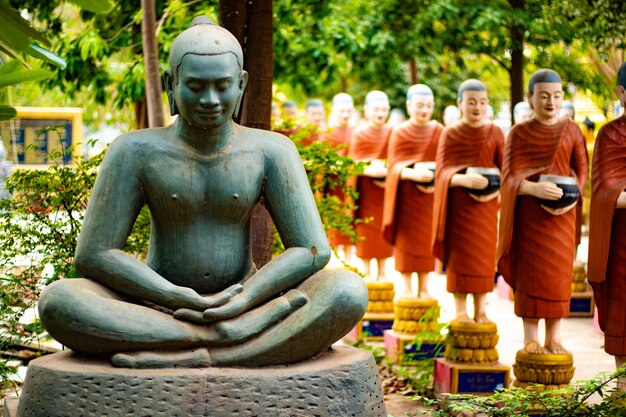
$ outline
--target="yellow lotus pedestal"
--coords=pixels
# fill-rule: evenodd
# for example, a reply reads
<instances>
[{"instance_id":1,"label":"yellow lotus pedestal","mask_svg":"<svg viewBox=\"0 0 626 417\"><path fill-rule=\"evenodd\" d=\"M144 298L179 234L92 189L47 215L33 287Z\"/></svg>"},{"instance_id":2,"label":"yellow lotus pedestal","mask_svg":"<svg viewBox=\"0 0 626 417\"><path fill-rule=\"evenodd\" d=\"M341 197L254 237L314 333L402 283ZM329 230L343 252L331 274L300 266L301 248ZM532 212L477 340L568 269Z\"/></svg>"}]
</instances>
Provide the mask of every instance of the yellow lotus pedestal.
<instances>
[{"instance_id":1,"label":"yellow lotus pedestal","mask_svg":"<svg viewBox=\"0 0 626 417\"><path fill-rule=\"evenodd\" d=\"M435 360L434 388L438 394L452 393L457 394L491 394L496 389L509 387L509 380L510 368L498 362L499 357L496 347L498 341L497 326L493 323L464 323L455 320L451 322L446 346L445 357Z\"/></svg>"},{"instance_id":2,"label":"yellow lotus pedestal","mask_svg":"<svg viewBox=\"0 0 626 417\"><path fill-rule=\"evenodd\" d=\"M394 314L395 318L392 329L396 332L408 335L416 335L421 332L428 331L435 331L437 327L439 314L437 300L433 299L400 299L394 306Z\"/></svg>"},{"instance_id":3,"label":"yellow lotus pedestal","mask_svg":"<svg viewBox=\"0 0 626 417\"><path fill-rule=\"evenodd\" d=\"M585 265L578 264L574 266L571 285L572 293L570 303L570 317L592 317L593 315L595 304L594 306L593 292L587 281L587 275Z\"/></svg>"},{"instance_id":4,"label":"yellow lotus pedestal","mask_svg":"<svg viewBox=\"0 0 626 417\"><path fill-rule=\"evenodd\" d=\"M383 313L387 313L392 314L394 311L394 305L393 301L395 294L393 282L366 282L368 290L369 301L366 313L374 313L378 314Z\"/></svg>"},{"instance_id":5,"label":"yellow lotus pedestal","mask_svg":"<svg viewBox=\"0 0 626 417\"><path fill-rule=\"evenodd\" d=\"M513 366L513 370L516 378L513 385L517 387L525 388L532 384L543 384L535 389L542 390L550 390L563 388L567 386L573 377L575 369L571 353L557 354L531 354L519 349L516 356L516 361Z\"/></svg>"},{"instance_id":6,"label":"yellow lotus pedestal","mask_svg":"<svg viewBox=\"0 0 626 417\"><path fill-rule=\"evenodd\" d=\"M384 331L384 339L387 356L394 359L398 362L405 361L409 362L443 356L443 338L432 334L419 338L421 332L437 332L439 312L438 302L434 299L424 299L409 298L398 300L394 306L395 319L391 330Z\"/></svg>"}]
</instances>

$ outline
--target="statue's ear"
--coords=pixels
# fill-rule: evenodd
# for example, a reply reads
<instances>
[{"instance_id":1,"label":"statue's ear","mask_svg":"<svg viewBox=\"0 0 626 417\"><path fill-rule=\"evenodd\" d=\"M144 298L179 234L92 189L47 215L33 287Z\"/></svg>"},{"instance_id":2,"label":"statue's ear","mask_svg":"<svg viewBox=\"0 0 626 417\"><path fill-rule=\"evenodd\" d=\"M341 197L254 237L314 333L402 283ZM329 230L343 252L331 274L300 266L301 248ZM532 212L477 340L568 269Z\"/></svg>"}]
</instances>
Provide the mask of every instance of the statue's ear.
<instances>
[{"instance_id":1,"label":"statue's ear","mask_svg":"<svg viewBox=\"0 0 626 417\"><path fill-rule=\"evenodd\" d=\"M173 92L173 76L171 70L166 70L163 75L163 87L167 94L170 110L170 114L173 116L179 114L178 109L175 102Z\"/></svg>"},{"instance_id":2,"label":"statue's ear","mask_svg":"<svg viewBox=\"0 0 626 417\"><path fill-rule=\"evenodd\" d=\"M535 110L533 109L532 98L533 94L529 92L527 94L527 101L529 106L531 110Z\"/></svg>"},{"instance_id":3,"label":"statue's ear","mask_svg":"<svg viewBox=\"0 0 626 417\"><path fill-rule=\"evenodd\" d=\"M236 119L239 115L244 92L247 85L248 79L248 74L246 71L242 70L239 82L239 94L234 114L234 116Z\"/></svg>"}]
</instances>

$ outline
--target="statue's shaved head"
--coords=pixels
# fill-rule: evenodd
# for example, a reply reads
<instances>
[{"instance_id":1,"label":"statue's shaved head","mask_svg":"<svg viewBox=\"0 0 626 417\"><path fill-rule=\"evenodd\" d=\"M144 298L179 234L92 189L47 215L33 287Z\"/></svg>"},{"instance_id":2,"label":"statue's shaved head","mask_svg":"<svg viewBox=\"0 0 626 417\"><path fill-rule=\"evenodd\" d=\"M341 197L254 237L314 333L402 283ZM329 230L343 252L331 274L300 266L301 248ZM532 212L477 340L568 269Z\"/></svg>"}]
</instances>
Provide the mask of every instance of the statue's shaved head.
<instances>
[{"instance_id":1,"label":"statue's shaved head","mask_svg":"<svg viewBox=\"0 0 626 417\"><path fill-rule=\"evenodd\" d=\"M189 54L200 55L218 55L231 53L235 56L240 69L243 69L243 52L241 46L235 37L229 31L218 25L209 18L205 16L199 16L193 19L190 27L177 36L172 45L170 50L169 63L174 77L177 76L178 68L182 61L183 57Z\"/></svg>"},{"instance_id":2,"label":"statue's shaved head","mask_svg":"<svg viewBox=\"0 0 626 417\"><path fill-rule=\"evenodd\" d=\"M466 91L487 91L486 85L479 80L475 79L468 79L461 84L458 89L458 99L461 100L463 99L463 93Z\"/></svg>"},{"instance_id":3,"label":"statue's shaved head","mask_svg":"<svg viewBox=\"0 0 626 417\"><path fill-rule=\"evenodd\" d=\"M562 79L557 72L549 69L541 69L533 73L529 81L528 88L530 94L534 94L534 87L536 83L562 83Z\"/></svg>"}]
</instances>

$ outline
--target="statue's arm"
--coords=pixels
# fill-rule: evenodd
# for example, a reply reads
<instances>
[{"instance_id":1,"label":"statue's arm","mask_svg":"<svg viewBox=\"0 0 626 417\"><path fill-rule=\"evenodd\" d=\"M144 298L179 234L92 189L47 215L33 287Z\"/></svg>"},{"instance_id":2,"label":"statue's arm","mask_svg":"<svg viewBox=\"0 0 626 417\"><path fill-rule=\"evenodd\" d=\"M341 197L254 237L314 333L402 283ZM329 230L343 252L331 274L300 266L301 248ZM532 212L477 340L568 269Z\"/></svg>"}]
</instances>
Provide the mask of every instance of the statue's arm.
<instances>
[{"instance_id":1,"label":"statue's arm","mask_svg":"<svg viewBox=\"0 0 626 417\"><path fill-rule=\"evenodd\" d=\"M100 169L89 202L78 241L75 257L76 268L81 275L90 278L115 291L173 309L183 307L201 309L207 308L201 297L191 289L174 285L158 274L142 262L121 250L131 232L134 223L141 209L145 203L142 192L141 177L141 153L145 151L132 137L125 136L115 141L107 153Z\"/></svg>"},{"instance_id":2,"label":"statue's arm","mask_svg":"<svg viewBox=\"0 0 626 417\"><path fill-rule=\"evenodd\" d=\"M293 288L324 267L330 259L331 251L301 159L293 143L281 137L271 137L268 141L277 141L276 145L272 144L270 150L266 150L265 164L266 182L264 188L264 200L284 245L286 250L263 267L244 283L242 293L236 296L224 306L206 311L204 317L211 321L233 317L271 298L288 289Z\"/></svg>"}]
</instances>

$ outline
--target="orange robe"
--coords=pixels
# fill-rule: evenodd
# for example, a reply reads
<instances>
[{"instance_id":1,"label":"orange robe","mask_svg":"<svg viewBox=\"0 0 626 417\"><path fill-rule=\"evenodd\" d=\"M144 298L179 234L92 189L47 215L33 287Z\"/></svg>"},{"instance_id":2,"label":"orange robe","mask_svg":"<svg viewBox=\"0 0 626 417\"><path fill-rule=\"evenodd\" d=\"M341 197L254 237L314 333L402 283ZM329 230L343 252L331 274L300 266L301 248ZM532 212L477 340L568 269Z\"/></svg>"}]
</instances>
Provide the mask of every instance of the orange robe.
<instances>
[{"instance_id":1,"label":"orange robe","mask_svg":"<svg viewBox=\"0 0 626 417\"><path fill-rule=\"evenodd\" d=\"M359 176L357 180L357 189L359 196L357 203L358 208L355 218L360 219L373 218L367 223L357 223L357 229L358 237L362 239L356 244L357 256L364 259L375 258L380 259L392 256L393 247L383 239L382 226L384 191L384 180L378 180L363 176ZM357 161L370 161L376 159L385 159L387 155L387 146L392 127L385 126L378 128L367 125L356 130L351 138L348 155Z\"/></svg>"},{"instance_id":2,"label":"orange robe","mask_svg":"<svg viewBox=\"0 0 626 417\"><path fill-rule=\"evenodd\" d=\"M598 309L600 326L605 333L605 351L610 354L622 356L626 355L626 209L615 209L615 204L619 196L626 188L626 117L622 116L602 127L596 140L592 167L592 189L589 237L588 278L594 289L594 295Z\"/></svg>"},{"instance_id":3,"label":"orange robe","mask_svg":"<svg viewBox=\"0 0 626 417\"><path fill-rule=\"evenodd\" d=\"M354 130L352 127L346 126L348 127L334 127L329 133L325 135L324 140L330 143L334 147L341 147L336 150L337 154L343 156L347 155L349 142ZM332 246L347 245L351 245L352 243L349 236L346 235L337 230L328 230L327 234L328 234L329 241ZM325 194L336 196L340 201L344 202L347 197L343 194L340 184L333 187L328 187Z\"/></svg>"},{"instance_id":4,"label":"orange robe","mask_svg":"<svg viewBox=\"0 0 626 417\"><path fill-rule=\"evenodd\" d=\"M576 208L562 215L555 216L542 209L540 200L530 195L517 196L518 190L523 180L536 181L541 173L576 177L581 192L587 180L587 159L583 136L577 125L569 120L563 120L554 125L543 125L535 119L512 127L507 141L502 179L502 204L498 248L499 271L515 292L515 314L523 318L561 318L569 315L569 308L575 246Z\"/></svg>"},{"instance_id":5,"label":"orange robe","mask_svg":"<svg viewBox=\"0 0 626 417\"><path fill-rule=\"evenodd\" d=\"M453 175L469 167L501 167L503 158L504 136L500 128L492 123L479 128L474 128L461 122L444 129L439 142L436 159L437 165L435 183L433 230L433 254L446 264L447 278L447 291L455 293L485 293L493 290L494 282L497 229L498 197L488 202L479 202L470 197L468 190L461 187L449 188L450 182Z\"/></svg>"},{"instance_id":6,"label":"orange robe","mask_svg":"<svg viewBox=\"0 0 626 417\"><path fill-rule=\"evenodd\" d=\"M434 270L436 260L432 254L432 228L433 194L427 194L418 190L414 181L406 180L400 180L402 170L418 162L435 161L437 147L443 126L438 123L434 122L424 127L417 126L408 120L394 129L390 137L388 155L388 175L386 179L384 205L383 228L383 234L386 240L394 246L395 269L400 272L429 272Z\"/></svg>"}]
</instances>

